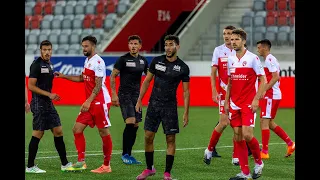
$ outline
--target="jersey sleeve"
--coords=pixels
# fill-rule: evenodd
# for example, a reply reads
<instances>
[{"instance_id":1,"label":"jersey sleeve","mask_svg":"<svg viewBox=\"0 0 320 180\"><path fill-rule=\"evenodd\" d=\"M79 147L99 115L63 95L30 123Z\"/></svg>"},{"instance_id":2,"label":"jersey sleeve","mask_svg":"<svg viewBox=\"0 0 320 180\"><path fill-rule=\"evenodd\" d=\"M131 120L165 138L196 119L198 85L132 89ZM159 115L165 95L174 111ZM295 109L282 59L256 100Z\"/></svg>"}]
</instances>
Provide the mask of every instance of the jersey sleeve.
<instances>
[{"instance_id":1,"label":"jersey sleeve","mask_svg":"<svg viewBox=\"0 0 320 180\"><path fill-rule=\"evenodd\" d=\"M144 59L144 63L145 65L144 69L144 73L146 76L148 69L148 63L147 59Z\"/></svg>"},{"instance_id":2,"label":"jersey sleeve","mask_svg":"<svg viewBox=\"0 0 320 180\"><path fill-rule=\"evenodd\" d=\"M232 66L231 64L232 60L230 57L230 55L227 60L227 75L230 76L231 76L230 69Z\"/></svg>"},{"instance_id":3,"label":"jersey sleeve","mask_svg":"<svg viewBox=\"0 0 320 180\"><path fill-rule=\"evenodd\" d=\"M257 56L255 56L252 64L254 70L257 76L265 75L264 69L262 65L259 57Z\"/></svg>"},{"instance_id":4,"label":"jersey sleeve","mask_svg":"<svg viewBox=\"0 0 320 180\"><path fill-rule=\"evenodd\" d=\"M218 50L219 49L215 48L213 53L211 66L218 66L218 58L219 60Z\"/></svg>"},{"instance_id":5,"label":"jersey sleeve","mask_svg":"<svg viewBox=\"0 0 320 180\"><path fill-rule=\"evenodd\" d=\"M105 74L106 73L105 64L103 60L98 60L95 64L94 70L96 78L97 77L103 77Z\"/></svg>"},{"instance_id":6,"label":"jersey sleeve","mask_svg":"<svg viewBox=\"0 0 320 180\"><path fill-rule=\"evenodd\" d=\"M150 64L149 71L150 73L155 74L156 72L155 66L156 62L156 61L155 57Z\"/></svg>"},{"instance_id":7,"label":"jersey sleeve","mask_svg":"<svg viewBox=\"0 0 320 180\"><path fill-rule=\"evenodd\" d=\"M124 58L120 57L121 58L118 58L114 65L114 68L120 71L124 68Z\"/></svg>"},{"instance_id":8,"label":"jersey sleeve","mask_svg":"<svg viewBox=\"0 0 320 180\"><path fill-rule=\"evenodd\" d=\"M265 59L265 64L269 71L270 72L277 72L278 71L277 67L277 63L275 62L277 62L275 58L270 58L266 60Z\"/></svg>"},{"instance_id":9,"label":"jersey sleeve","mask_svg":"<svg viewBox=\"0 0 320 180\"><path fill-rule=\"evenodd\" d=\"M184 73L182 75L182 82L189 82L190 80L190 71L188 65L186 65L184 71Z\"/></svg>"},{"instance_id":10,"label":"jersey sleeve","mask_svg":"<svg viewBox=\"0 0 320 180\"><path fill-rule=\"evenodd\" d=\"M41 73L40 67L40 63L35 62L33 63L32 63L30 67L30 71L29 78L38 78Z\"/></svg>"}]
</instances>

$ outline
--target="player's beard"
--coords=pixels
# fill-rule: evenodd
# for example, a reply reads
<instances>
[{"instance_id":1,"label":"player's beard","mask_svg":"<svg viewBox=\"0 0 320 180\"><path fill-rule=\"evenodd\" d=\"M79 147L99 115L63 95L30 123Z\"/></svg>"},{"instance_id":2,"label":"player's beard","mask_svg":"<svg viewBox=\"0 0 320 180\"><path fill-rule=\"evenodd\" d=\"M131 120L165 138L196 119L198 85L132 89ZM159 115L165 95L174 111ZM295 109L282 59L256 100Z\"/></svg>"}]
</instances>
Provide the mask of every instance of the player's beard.
<instances>
[{"instance_id":1,"label":"player's beard","mask_svg":"<svg viewBox=\"0 0 320 180\"><path fill-rule=\"evenodd\" d=\"M91 51L90 51L83 52L84 55L88 57L91 55Z\"/></svg>"},{"instance_id":2,"label":"player's beard","mask_svg":"<svg viewBox=\"0 0 320 180\"><path fill-rule=\"evenodd\" d=\"M176 53L177 52L175 47L173 51L172 51L171 55L168 55L166 52L166 57L169 58L173 57Z\"/></svg>"},{"instance_id":3,"label":"player's beard","mask_svg":"<svg viewBox=\"0 0 320 180\"><path fill-rule=\"evenodd\" d=\"M42 59L46 61L49 61L50 59L50 55L48 54L41 54Z\"/></svg>"}]
</instances>

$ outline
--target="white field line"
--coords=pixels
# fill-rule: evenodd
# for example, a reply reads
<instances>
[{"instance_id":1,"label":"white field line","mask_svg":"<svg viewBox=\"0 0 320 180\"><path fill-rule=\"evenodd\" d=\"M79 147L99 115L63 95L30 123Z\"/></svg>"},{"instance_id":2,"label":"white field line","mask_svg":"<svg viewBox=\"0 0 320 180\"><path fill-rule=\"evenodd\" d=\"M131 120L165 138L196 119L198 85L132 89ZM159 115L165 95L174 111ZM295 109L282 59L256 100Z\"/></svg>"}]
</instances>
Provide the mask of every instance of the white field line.
<instances>
[{"instance_id":1,"label":"white field line","mask_svg":"<svg viewBox=\"0 0 320 180\"><path fill-rule=\"evenodd\" d=\"M103 155L102 152L103 151L86 151L86 157L89 156L99 156ZM178 148L175 150L180 151L195 150L204 149L208 147L195 147L193 148ZM59 158L59 156L47 156L43 157L38 157L35 159L48 159ZM122 152L122 150L111 150L113 151L112 155L121 154ZM44 154L47 153L58 153L55 151L44 151L42 152L37 152L40 153ZM216 147L217 149L222 148L231 148L234 146L218 146ZM133 150L134 153L143 153L146 151L142 150ZM285 144L287 143L269 143L269 145L280 145ZM165 149L161 149L163 150L153 150L159 152L163 152L167 150ZM69 155L66 157L77 157L77 155ZM69 151L69 153L76 153L76 151ZM26 156L25 160L29 159ZM88 152L93 154L87 154ZM27 153L29 152L24 152Z\"/></svg>"}]
</instances>

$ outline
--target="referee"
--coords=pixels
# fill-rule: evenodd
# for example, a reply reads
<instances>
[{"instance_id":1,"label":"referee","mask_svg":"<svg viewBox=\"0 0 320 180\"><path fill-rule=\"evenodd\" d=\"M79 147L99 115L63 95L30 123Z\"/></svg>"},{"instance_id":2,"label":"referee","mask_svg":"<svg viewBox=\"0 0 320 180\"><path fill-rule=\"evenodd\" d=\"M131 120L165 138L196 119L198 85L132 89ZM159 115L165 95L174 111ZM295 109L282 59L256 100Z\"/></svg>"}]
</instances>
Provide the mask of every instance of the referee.
<instances>
[{"instance_id":1,"label":"referee","mask_svg":"<svg viewBox=\"0 0 320 180\"><path fill-rule=\"evenodd\" d=\"M52 100L60 101L59 95L51 92L52 88L52 84L54 76L53 66L50 60L52 53L52 46L51 41L45 40L41 42L40 47L41 56L35 60L33 62L30 67L30 73L28 83L28 87L30 91L32 91L31 107L31 111L33 115L33 128L32 137L30 141L29 146L28 163L26 169L26 173L46 173L46 171L39 168L34 163L35 159L38 149L38 145L40 141L44 134L44 130L51 130L54 136L54 143L57 151L60 157L61 163L61 171L65 171L67 168L72 166L72 163L67 161L65 144L63 138L62 126L61 125L60 118L52 102Z\"/></svg>"}]
</instances>

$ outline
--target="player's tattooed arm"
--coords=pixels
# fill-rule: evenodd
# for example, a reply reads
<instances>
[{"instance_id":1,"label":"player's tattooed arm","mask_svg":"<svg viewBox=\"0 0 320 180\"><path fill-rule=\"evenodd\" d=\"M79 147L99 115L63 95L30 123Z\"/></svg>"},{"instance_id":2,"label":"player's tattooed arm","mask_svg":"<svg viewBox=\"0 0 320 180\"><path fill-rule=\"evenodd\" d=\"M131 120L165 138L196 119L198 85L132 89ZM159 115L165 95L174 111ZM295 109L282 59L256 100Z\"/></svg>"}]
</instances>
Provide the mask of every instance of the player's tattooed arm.
<instances>
[{"instance_id":1,"label":"player's tattooed arm","mask_svg":"<svg viewBox=\"0 0 320 180\"><path fill-rule=\"evenodd\" d=\"M116 94L116 83L115 81L116 75L117 77L120 72L119 70L114 68L111 74L110 79L110 83L111 91L112 95Z\"/></svg>"},{"instance_id":2,"label":"player's tattooed arm","mask_svg":"<svg viewBox=\"0 0 320 180\"><path fill-rule=\"evenodd\" d=\"M95 86L93 90L92 89L92 93L87 100L88 102L92 102L100 91L102 87L102 83L103 77L95 77Z\"/></svg>"}]
</instances>

